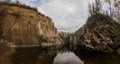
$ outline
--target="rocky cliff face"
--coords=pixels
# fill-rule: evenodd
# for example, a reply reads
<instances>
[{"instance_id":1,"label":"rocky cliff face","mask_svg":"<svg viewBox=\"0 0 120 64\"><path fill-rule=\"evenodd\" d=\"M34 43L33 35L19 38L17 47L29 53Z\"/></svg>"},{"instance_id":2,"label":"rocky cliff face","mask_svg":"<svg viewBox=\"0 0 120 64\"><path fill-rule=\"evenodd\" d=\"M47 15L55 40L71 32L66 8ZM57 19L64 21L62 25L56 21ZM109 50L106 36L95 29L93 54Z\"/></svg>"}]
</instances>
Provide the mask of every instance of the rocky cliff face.
<instances>
[{"instance_id":1,"label":"rocky cliff face","mask_svg":"<svg viewBox=\"0 0 120 64\"><path fill-rule=\"evenodd\" d=\"M117 49L118 47L119 49L120 41L120 24L115 21L108 16L100 14L97 14L93 16L88 18L88 20L86 24L81 28L79 30L75 32L75 35L77 38L76 42L80 45L82 45L88 48L99 51L106 52L111 52Z\"/></svg>"},{"instance_id":2,"label":"rocky cliff face","mask_svg":"<svg viewBox=\"0 0 120 64\"><path fill-rule=\"evenodd\" d=\"M57 30L54 26L54 24L50 18L40 13L38 13L38 11L36 9L28 7L28 6L13 4L0 3L0 39L3 40L14 43L16 46L20 46L23 45L21 46L32 45L47 45L60 44L62 41L57 32Z\"/></svg>"},{"instance_id":3,"label":"rocky cliff face","mask_svg":"<svg viewBox=\"0 0 120 64\"><path fill-rule=\"evenodd\" d=\"M68 32L59 32L60 37L61 37L64 42L65 43L63 44L68 43L69 38L68 37L72 34Z\"/></svg>"}]
</instances>

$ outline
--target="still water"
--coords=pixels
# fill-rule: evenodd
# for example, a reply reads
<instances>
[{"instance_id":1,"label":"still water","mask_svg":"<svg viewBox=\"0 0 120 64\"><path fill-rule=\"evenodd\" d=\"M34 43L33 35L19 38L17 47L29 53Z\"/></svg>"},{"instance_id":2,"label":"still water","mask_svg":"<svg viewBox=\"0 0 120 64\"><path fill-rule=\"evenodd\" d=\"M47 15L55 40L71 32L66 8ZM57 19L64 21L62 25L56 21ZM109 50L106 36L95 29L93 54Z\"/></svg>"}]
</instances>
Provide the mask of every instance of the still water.
<instances>
[{"instance_id":1,"label":"still water","mask_svg":"<svg viewBox=\"0 0 120 64\"><path fill-rule=\"evenodd\" d=\"M63 53L59 52L58 53L57 55L54 59L54 60L53 64L84 64L84 62L72 52L61 52Z\"/></svg>"},{"instance_id":2,"label":"still water","mask_svg":"<svg viewBox=\"0 0 120 64\"><path fill-rule=\"evenodd\" d=\"M80 54L76 54L73 52L66 52L68 51L64 52L59 52L53 48L54 49L47 48L49 49L41 49L38 47L25 47L23 48L18 48L16 49L16 53L13 55L11 60L12 62L12 64L120 64L120 55L114 54L99 54L88 56L84 56Z\"/></svg>"}]
</instances>

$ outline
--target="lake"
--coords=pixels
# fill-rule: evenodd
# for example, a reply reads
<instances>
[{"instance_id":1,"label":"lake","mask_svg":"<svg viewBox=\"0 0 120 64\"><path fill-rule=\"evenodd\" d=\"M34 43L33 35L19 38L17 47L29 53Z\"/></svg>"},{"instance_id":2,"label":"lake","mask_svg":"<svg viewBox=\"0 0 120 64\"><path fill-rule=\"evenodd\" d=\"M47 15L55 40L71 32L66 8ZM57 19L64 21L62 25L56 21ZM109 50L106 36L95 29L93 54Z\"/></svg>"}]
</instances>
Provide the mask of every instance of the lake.
<instances>
[{"instance_id":1,"label":"lake","mask_svg":"<svg viewBox=\"0 0 120 64\"><path fill-rule=\"evenodd\" d=\"M84 55L68 51L61 51L63 52L59 51L59 52L54 48L45 48L41 49L40 47L23 47L19 48L16 48L16 53L13 55L11 60L13 64L72 64L70 63L75 64L84 64L82 63L87 64L120 64L120 55L111 53L112 54L104 54L106 53L101 54L89 55Z\"/></svg>"}]
</instances>

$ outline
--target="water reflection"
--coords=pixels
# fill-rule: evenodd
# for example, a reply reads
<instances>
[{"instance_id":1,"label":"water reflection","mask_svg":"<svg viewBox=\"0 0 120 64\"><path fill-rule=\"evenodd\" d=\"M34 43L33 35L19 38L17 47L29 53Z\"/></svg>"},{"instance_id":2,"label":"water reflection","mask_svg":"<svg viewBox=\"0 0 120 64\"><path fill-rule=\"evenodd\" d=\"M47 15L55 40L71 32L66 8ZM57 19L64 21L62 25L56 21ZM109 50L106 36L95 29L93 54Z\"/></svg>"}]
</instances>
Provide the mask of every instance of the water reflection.
<instances>
[{"instance_id":1,"label":"water reflection","mask_svg":"<svg viewBox=\"0 0 120 64\"><path fill-rule=\"evenodd\" d=\"M13 64L83 64L83 61L80 60L79 57L78 57L72 52L60 52L58 53L56 49L52 48L54 49L47 48L45 49L41 49L38 47L26 47L22 48L18 48L16 49L16 53L13 55L12 60Z\"/></svg>"},{"instance_id":2,"label":"water reflection","mask_svg":"<svg viewBox=\"0 0 120 64\"><path fill-rule=\"evenodd\" d=\"M42 51L39 55L39 60L37 64L53 64L53 60L56 55L56 50L48 50L46 51Z\"/></svg>"},{"instance_id":3,"label":"water reflection","mask_svg":"<svg viewBox=\"0 0 120 64\"><path fill-rule=\"evenodd\" d=\"M54 47L53 49L51 48L41 49L38 47L26 47L24 48L18 48L16 49L16 53L13 55L11 60L12 62L12 64L84 64L82 63L87 64L120 64L120 55L114 54L115 53L109 54L100 54L92 55L88 55L77 53L74 54L73 52L59 52L58 54L57 49L56 51ZM6 63L9 64L11 63Z\"/></svg>"},{"instance_id":4,"label":"water reflection","mask_svg":"<svg viewBox=\"0 0 120 64\"><path fill-rule=\"evenodd\" d=\"M19 47L21 48L16 48L16 52L13 56L12 59L13 64L36 64L39 58L38 57L40 53L39 51L39 47Z\"/></svg>"},{"instance_id":5,"label":"water reflection","mask_svg":"<svg viewBox=\"0 0 120 64\"><path fill-rule=\"evenodd\" d=\"M77 57L73 52L68 52L60 53L60 51L54 59L54 63L52 64L84 64L84 62Z\"/></svg>"},{"instance_id":6,"label":"water reflection","mask_svg":"<svg viewBox=\"0 0 120 64\"><path fill-rule=\"evenodd\" d=\"M120 55L113 53L99 53L101 54L88 55L90 56L86 55L82 55L78 54L81 59L83 60L85 64L120 64Z\"/></svg>"}]
</instances>

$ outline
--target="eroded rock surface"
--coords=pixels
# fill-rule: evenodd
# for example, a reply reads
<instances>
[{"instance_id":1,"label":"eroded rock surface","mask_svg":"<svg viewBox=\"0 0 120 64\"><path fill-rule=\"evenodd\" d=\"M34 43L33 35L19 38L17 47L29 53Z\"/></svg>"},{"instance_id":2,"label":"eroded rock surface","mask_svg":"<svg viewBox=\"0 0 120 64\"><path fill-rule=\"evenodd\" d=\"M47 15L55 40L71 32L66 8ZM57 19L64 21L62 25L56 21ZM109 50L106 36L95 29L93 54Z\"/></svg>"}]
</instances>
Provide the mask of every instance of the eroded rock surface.
<instances>
[{"instance_id":1,"label":"eroded rock surface","mask_svg":"<svg viewBox=\"0 0 120 64\"><path fill-rule=\"evenodd\" d=\"M77 31L75 33L75 37L77 38L76 42L80 45L82 45L88 48L99 51L106 52L111 52L115 50L119 47L120 43L120 24L112 19L108 16L100 14L97 14L93 16L88 18L87 23L81 28Z\"/></svg>"},{"instance_id":2,"label":"eroded rock surface","mask_svg":"<svg viewBox=\"0 0 120 64\"><path fill-rule=\"evenodd\" d=\"M27 46L31 45L33 46L44 45L42 46L47 45L45 46L54 45L61 44L62 40L59 36L57 32L57 30L54 26L54 24L50 18L40 13L35 9L28 6L22 5L4 3L0 3L0 39L6 40L6 41L14 43L17 46L24 46L28 45Z\"/></svg>"}]
</instances>

